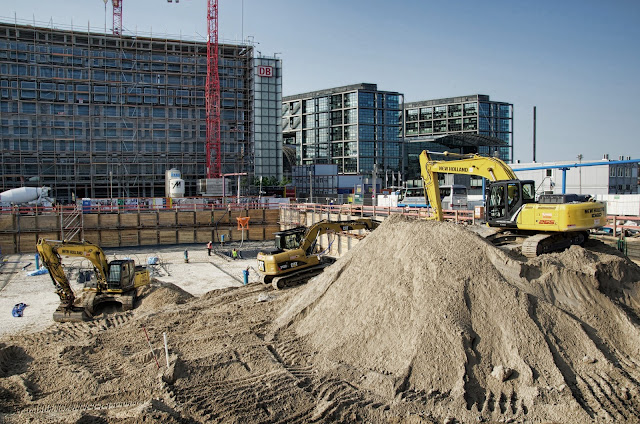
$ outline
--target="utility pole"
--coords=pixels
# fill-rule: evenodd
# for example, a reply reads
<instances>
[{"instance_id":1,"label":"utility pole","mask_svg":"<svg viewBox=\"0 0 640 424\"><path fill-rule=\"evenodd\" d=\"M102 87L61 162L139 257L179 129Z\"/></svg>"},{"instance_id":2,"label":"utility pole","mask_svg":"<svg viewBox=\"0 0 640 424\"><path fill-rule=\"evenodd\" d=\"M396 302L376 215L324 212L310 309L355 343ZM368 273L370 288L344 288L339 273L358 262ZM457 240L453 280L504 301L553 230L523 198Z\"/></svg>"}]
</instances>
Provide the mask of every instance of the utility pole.
<instances>
[{"instance_id":1,"label":"utility pole","mask_svg":"<svg viewBox=\"0 0 640 424\"><path fill-rule=\"evenodd\" d=\"M535 164L536 160L536 106L534 106L533 109L533 161Z\"/></svg>"},{"instance_id":2,"label":"utility pole","mask_svg":"<svg viewBox=\"0 0 640 424\"><path fill-rule=\"evenodd\" d=\"M581 171L582 167L580 167L578 168L579 174L579 194L582 194L581 181ZM578 154L577 158L579 162L580 163L581 163L583 156L582 154Z\"/></svg>"},{"instance_id":3,"label":"utility pole","mask_svg":"<svg viewBox=\"0 0 640 424\"><path fill-rule=\"evenodd\" d=\"M309 174L310 190L309 194L310 198L310 203L313 203L313 194L312 177L312 172L310 169Z\"/></svg>"}]
</instances>

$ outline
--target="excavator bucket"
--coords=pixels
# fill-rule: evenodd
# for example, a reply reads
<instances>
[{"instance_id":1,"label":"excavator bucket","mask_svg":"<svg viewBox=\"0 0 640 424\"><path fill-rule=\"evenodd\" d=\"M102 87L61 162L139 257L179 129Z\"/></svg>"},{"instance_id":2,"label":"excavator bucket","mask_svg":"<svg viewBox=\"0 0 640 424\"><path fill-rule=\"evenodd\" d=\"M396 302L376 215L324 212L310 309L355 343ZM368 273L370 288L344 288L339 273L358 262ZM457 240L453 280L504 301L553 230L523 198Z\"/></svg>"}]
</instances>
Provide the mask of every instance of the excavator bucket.
<instances>
[{"instance_id":1,"label":"excavator bucket","mask_svg":"<svg viewBox=\"0 0 640 424\"><path fill-rule=\"evenodd\" d=\"M65 306L61 306L57 308L53 315L53 320L56 322L75 322L90 321L92 318L86 311L84 308L80 308L74 307L70 308Z\"/></svg>"}]
</instances>

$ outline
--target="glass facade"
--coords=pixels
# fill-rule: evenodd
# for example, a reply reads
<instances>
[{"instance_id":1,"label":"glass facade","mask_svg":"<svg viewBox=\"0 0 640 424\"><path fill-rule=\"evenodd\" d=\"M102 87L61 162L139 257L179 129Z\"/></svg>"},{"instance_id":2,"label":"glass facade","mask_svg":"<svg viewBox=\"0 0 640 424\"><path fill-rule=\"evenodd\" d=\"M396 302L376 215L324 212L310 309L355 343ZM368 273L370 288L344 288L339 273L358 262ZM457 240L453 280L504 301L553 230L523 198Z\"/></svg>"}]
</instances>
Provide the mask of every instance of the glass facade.
<instances>
[{"instance_id":1,"label":"glass facade","mask_svg":"<svg viewBox=\"0 0 640 424\"><path fill-rule=\"evenodd\" d=\"M400 170L402 161L400 112L400 93L378 91L376 84L361 84L287 97L283 100L282 113L283 143L296 149L297 165L328 164L337 164L339 174L370 174L376 165L378 172L390 171L395 172Z\"/></svg>"},{"instance_id":2,"label":"glass facade","mask_svg":"<svg viewBox=\"0 0 640 424\"><path fill-rule=\"evenodd\" d=\"M282 130L281 122L282 112L282 61L274 58L259 57L254 60L254 100L254 166L256 176L275 177L280 181L283 176Z\"/></svg>"},{"instance_id":3,"label":"glass facade","mask_svg":"<svg viewBox=\"0 0 640 424\"><path fill-rule=\"evenodd\" d=\"M197 179L205 177L205 143L206 139L205 88L207 68L206 43L202 42L112 35L0 23L0 167L3 190L23 186L28 180L52 187L53 195L61 202L84 197L107 197L112 190L114 197L148 197L165 195L164 175L166 170L174 167L180 170L186 186L186 195L196 195ZM255 66L252 46L219 45L219 70L221 93L221 152L223 173L243 171L277 176L282 174L280 119L281 95L281 65L279 60L256 59ZM261 65L273 67L275 76L268 78L255 73ZM254 143L259 146L254 155Z\"/></svg>"},{"instance_id":4,"label":"glass facade","mask_svg":"<svg viewBox=\"0 0 640 424\"><path fill-rule=\"evenodd\" d=\"M478 153L485 155L498 155L503 161L512 162L513 136L513 105L508 103L490 101L489 96L483 95L468 96L415 102L405 104L404 113L404 121L405 135L408 142L413 138L431 136L436 137L450 134L463 133L477 134L494 137L508 143L508 146L497 147L478 146Z\"/></svg>"}]
</instances>

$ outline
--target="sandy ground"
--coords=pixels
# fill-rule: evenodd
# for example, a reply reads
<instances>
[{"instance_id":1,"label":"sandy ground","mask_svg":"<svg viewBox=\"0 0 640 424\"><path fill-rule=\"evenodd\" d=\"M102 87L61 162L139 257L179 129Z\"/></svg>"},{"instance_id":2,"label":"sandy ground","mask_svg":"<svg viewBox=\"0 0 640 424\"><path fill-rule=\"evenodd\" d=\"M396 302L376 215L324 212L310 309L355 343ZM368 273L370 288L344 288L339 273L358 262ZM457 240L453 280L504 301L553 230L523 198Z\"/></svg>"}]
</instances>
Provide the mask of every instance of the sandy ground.
<instances>
[{"instance_id":1,"label":"sandy ground","mask_svg":"<svg viewBox=\"0 0 640 424\"><path fill-rule=\"evenodd\" d=\"M151 267L151 275L160 282L175 284L194 296L200 296L214 289L243 286L244 275L242 271L249 268L250 281L257 281L259 277L256 268L256 251L262 248L270 248L273 241L244 243L241 249L244 253L243 258L234 261L229 259L230 250L234 247L240 248L240 244L216 245L210 257L203 245L164 246L149 248L140 247L133 249L104 249L108 259L131 257L139 264L147 264L147 258L158 257L159 265ZM0 314L3 318L0 325L0 336L18 332L31 332L40 331L53 324L52 315L59 304L59 299L54 290L53 282L48 274L28 276L27 273L35 270L35 254L4 255L4 264L0 269ZM62 260L64 267L74 271L69 274L73 290L77 293L81 293L82 285L76 282L77 269L91 270L92 266L89 261L78 258L67 258ZM13 306L18 303L28 304L20 318L13 317L11 313ZM184 249L188 251L189 263L184 263Z\"/></svg>"},{"instance_id":2,"label":"sandy ground","mask_svg":"<svg viewBox=\"0 0 640 424\"><path fill-rule=\"evenodd\" d=\"M200 246L189 251L190 264L184 264L183 249L137 251L136 260L143 262L152 254L163 259L155 278L133 311L101 317L92 322L52 324L51 317L57 299L45 300L30 313L42 312L32 325L5 330L5 325L24 319L10 317L11 307L24 296L42 297L51 287L44 277L35 277L40 290L27 291L24 277L14 277L0 293L10 320L3 319L0 340L0 421L11 423L41 422L50 423L246 423L364 422L369 423L459 423L492 422L551 423L640 423L640 268L599 241L529 260L515 253L499 250L463 227L442 223L410 221L397 216L386 221L337 262L306 285L278 292L256 281L258 275L252 270L249 285L241 285L242 270L255 265L254 252L246 252L244 260L231 261L219 256L209 258ZM166 353L162 342L165 334L169 343Z\"/></svg>"}]
</instances>

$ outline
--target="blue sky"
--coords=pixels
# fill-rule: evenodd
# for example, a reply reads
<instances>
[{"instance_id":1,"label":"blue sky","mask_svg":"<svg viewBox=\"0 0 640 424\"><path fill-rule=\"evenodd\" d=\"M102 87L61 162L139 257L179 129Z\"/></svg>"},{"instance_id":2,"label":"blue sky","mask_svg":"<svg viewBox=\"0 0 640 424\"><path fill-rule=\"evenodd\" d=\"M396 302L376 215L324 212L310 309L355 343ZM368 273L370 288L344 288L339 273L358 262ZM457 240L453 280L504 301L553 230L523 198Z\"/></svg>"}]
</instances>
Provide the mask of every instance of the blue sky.
<instances>
[{"instance_id":1,"label":"blue sky","mask_svg":"<svg viewBox=\"0 0 640 424\"><path fill-rule=\"evenodd\" d=\"M585 160L598 160L607 152L613 160L622 155L640 159L640 140L637 128L640 118L633 105L640 100L640 2L619 0L608 1L576 0L526 2L502 0L473 1L379 0L219 0L219 32L221 40L241 40L251 36L262 55L276 54L283 59L283 92L287 95L361 82L376 83L380 89L404 93L406 102L472 94L487 94L494 100L514 103L514 157L526 163L532 160L533 106L537 106L537 161L574 160L581 153ZM181 34L189 39L206 35L206 0L181 0L178 4L160 0L123 0L123 26L128 33ZM42 23L52 20L56 25L105 30L105 6L103 0L19 0L4 5L0 16ZM107 7L107 28L111 28L111 3Z\"/></svg>"}]
</instances>

